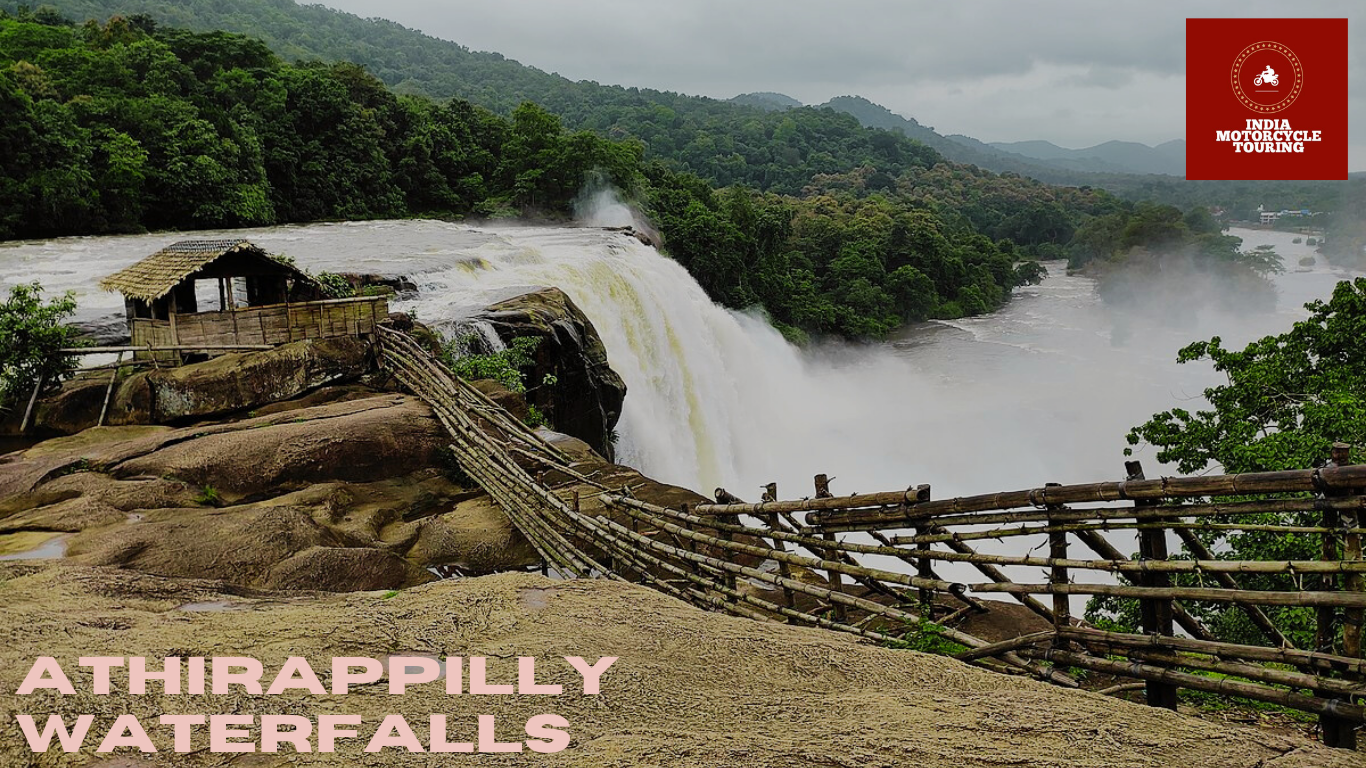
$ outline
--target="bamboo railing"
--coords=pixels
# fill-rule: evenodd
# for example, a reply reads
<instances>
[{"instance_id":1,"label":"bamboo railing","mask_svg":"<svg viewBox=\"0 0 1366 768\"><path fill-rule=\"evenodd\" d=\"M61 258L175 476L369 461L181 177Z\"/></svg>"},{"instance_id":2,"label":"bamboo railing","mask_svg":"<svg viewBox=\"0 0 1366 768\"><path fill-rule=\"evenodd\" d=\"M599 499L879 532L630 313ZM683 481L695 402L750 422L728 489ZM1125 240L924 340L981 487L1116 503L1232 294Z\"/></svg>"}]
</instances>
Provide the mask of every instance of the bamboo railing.
<instances>
[{"instance_id":1,"label":"bamboo railing","mask_svg":"<svg viewBox=\"0 0 1366 768\"><path fill-rule=\"evenodd\" d=\"M604 487L577 470L573 461L428 355L407 335L382 327L378 335L380 362L401 384L428 403L451 437L451 449L458 465L495 499L542 557L547 569L570 578L609 578L640 583L708 610L835 630L877 642L914 644L927 630L964 648L957 658L986 668L1078 687L1074 670L1084 670L1118 693L1142 683L1149 704L1175 708L1181 688L1271 703L1319 715L1326 743L1349 748L1366 720L1366 664L1362 658L1360 620L1366 609L1360 518L1366 499L1366 467L1349 464L1347 446L1337 446L1327 467L1288 472L1146 479L1137 463L1128 463L1124 481L1038 488L935 501L928 485L886 493L833 496L826 476L817 476L814 498L782 501L771 484L762 502L744 503L718 488L718 502L668 508L635 498L629 489ZM1323 543L1319 559L1233 559L1219 549L1222 537L1245 532L1316 537ZM1073 595L1137 601L1141 634L1097 631L1072 615ZM1018 602L1039 618L1017 636L989 641L964 630L959 624L992 609L990 594ZM1244 614L1266 645L1220 642L1198 617L1222 605ZM1315 608L1319 636L1313 648L1295 648L1269 608ZM972 569L986 580L943 579L940 568ZM585 492L602 502L605 511L595 516L580 511ZM990 545L1010 546L1013 552L986 552Z\"/></svg>"}]
</instances>

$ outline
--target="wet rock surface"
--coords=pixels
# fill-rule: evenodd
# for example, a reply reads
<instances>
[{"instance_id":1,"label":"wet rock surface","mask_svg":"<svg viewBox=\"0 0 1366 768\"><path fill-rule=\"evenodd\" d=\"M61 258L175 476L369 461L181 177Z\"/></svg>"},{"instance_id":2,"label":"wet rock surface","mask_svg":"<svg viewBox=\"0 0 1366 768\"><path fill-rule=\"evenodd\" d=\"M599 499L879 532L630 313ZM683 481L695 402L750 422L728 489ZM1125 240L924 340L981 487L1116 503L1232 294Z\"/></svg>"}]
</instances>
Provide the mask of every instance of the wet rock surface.
<instances>
[{"instance_id":1,"label":"wet rock surface","mask_svg":"<svg viewBox=\"0 0 1366 768\"><path fill-rule=\"evenodd\" d=\"M601 455L610 459L612 455L612 434L620 415L626 392L625 382L609 365L606 349L591 322L564 292L557 288L545 288L491 305L478 316L489 323L506 344L515 338L536 338L541 340L534 353L535 367L527 372L529 384L528 402L548 416L557 431L579 437ZM554 378L552 384L542 385L548 375Z\"/></svg>"}]
</instances>

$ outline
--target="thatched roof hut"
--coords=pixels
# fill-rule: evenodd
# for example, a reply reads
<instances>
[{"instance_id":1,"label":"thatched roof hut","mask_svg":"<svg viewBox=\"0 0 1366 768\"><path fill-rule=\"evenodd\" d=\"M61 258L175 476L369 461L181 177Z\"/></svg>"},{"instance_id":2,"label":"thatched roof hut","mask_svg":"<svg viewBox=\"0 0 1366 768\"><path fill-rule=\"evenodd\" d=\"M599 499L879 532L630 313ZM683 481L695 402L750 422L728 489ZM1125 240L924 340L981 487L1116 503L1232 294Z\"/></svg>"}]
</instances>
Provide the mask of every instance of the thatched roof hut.
<instances>
[{"instance_id":1,"label":"thatched roof hut","mask_svg":"<svg viewBox=\"0 0 1366 768\"><path fill-rule=\"evenodd\" d=\"M272 257L259 247L244 239L223 239L219 240L187 240L174 243L101 281L102 289L121 292L126 298L141 301L149 304L170 294L173 290L189 281L201 279L221 279L239 277L271 277L295 281L317 289L317 283L308 275L290 264ZM317 297L321 298L321 291L316 289Z\"/></svg>"},{"instance_id":2,"label":"thatched roof hut","mask_svg":"<svg viewBox=\"0 0 1366 768\"><path fill-rule=\"evenodd\" d=\"M179 357L182 350L221 350L244 346L267 346L305 339L347 335L364 337L373 333L375 324L387 316L387 302L381 297L327 299L319 283L308 274L244 239L179 241L100 281L101 288L124 294L132 344L137 348L161 348Z\"/></svg>"}]
</instances>

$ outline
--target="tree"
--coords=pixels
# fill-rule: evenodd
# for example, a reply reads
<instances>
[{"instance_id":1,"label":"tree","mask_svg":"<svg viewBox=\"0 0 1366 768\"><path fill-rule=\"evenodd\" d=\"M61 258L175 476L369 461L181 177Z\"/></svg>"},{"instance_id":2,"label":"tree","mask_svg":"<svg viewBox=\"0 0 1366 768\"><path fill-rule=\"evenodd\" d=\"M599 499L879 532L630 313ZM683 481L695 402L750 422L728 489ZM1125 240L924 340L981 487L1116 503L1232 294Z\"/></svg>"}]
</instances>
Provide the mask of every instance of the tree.
<instances>
[{"instance_id":1,"label":"tree","mask_svg":"<svg viewBox=\"0 0 1366 768\"><path fill-rule=\"evenodd\" d=\"M1208 359L1229 381L1204 391L1212 410L1175 409L1158 414L1129 433L1129 444L1147 443L1158 448L1157 460L1176 463L1180 472L1197 472L1217 463L1230 473L1302 468L1325 458L1333 441L1363 442L1366 437L1366 343L1366 277L1338 283L1330 300L1309 303L1310 318L1296 323L1289 332L1256 340L1240 351L1225 349L1219 337L1189 345L1178 353L1179 363Z\"/></svg>"},{"instance_id":2,"label":"tree","mask_svg":"<svg viewBox=\"0 0 1366 768\"><path fill-rule=\"evenodd\" d=\"M1179 363L1209 360L1228 382L1204 390L1211 409L1194 412L1178 408L1159 413L1129 433L1128 443L1156 446L1158 461L1175 463L1182 473L1198 472L1215 465L1230 473L1300 469L1322 463L1334 442L1366 443L1366 346L1360 342L1366 332L1366 277L1339 283L1330 300L1308 303L1311 315L1285 333L1256 340L1240 351L1225 349L1219 337L1189 345L1178 353ZM1235 560L1318 560L1320 543L1317 536L1252 530L1221 535L1212 531L1198 534L1220 558ZM1188 606L1221 640L1259 644L1266 640L1236 606L1194 603ZM1300 647L1313 647L1314 625L1311 609L1265 607L1281 631ZM1088 605L1088 619L1131 630L1137 615L1133 601L1097 598ZM1251 574L1242 576L1240 586L1247 589L1296 590L1293 576ZM1283 525L1319 525L1315 512L1252 515L1243 521ZM1194 584L1197 576L1183 575L1176 582Z\"/></svg>"},{"instance_id":3,"label":"tree","mask_svg":"<svg viewBox=\"0 0 1366 768\"><path fill-rule=\"evenodd\" d=\"M51 301L43 302L41 285L36 283L11 286L9 298L0 307L0 410L11 409L30 393L37 382L43 381L45 388L54 386L71 375L75 368L74 358L60 354L60 349L78 346L77 329L63 322L76 308L74 296L71 292Z\"/></svg>"}]
</instances>

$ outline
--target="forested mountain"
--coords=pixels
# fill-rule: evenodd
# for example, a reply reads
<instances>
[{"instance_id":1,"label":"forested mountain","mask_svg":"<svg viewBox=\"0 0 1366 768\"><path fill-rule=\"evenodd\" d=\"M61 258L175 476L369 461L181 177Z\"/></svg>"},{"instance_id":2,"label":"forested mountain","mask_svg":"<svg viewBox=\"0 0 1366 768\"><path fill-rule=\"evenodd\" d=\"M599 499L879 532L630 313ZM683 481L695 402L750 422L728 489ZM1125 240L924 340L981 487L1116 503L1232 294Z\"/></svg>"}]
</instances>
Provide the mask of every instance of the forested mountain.
<instances>
[{"instance_id":1,"label":"forested mountain","mask_svg":"<svg viewBox=\"0 0 1366 768\"><path fill-rule=\"evenodd\" d=\"M732 97L729 101L741 105L754 107L768 111L778 111L802 107L804 104L798 100L784 94L769 92L753 92Z\"/></svg>"},{"instance_id":2,"label":"forested mountain","mask_svg":"<svg viewBox=\"0 0 1366 768\"><path fill-rule=\"evenodd\" d=\"M1185 175L1185 140L1173 140L1154 147L1134 142L1112 141L1081 149L1070 149L1058 146L1047 141L993 142L989 146L1000 150L1087 172L1117 173L1157 173L1181 177Z\"/></svg>"},{"instance_id":3,"label":"forested mountain","mask_svg":"<svg viewBox=\"0 0 1366 768\"><path fill-rule=\"evenodd\" d=\"M107 19L114 15L147 14L164 24L203 31L227 29L261 39L286 60L317 59L358 63L399 93L464 99L504 115L524 101L534 101L560 116L569 128L585 128L617 138L638 137L645 145L647 157L667 158L721 185L739 183L790 193L800 192L802 175L842 171L851 159L843 145L854 122L832 117L781 94L755 93L724 101L660 91L569 80L491 53L477 52L382 19L368 19L316 5L300 5L291 0L50 0L43 4L74 20ZM839 97L822 106L855 118L861 125L900 133L929 146L951 160L1001 172L1013 172L1050 183L1104 186L1111 180L1049 165L996 149L968 137L949 138L860 97ZM757 148L756 121L766 134L788 125L801 136L790 149L832 157L807 163L796 173L784 172L790 162ZM18 9L14 0L0 0L0 8Z\"/></svg>"},{"instance_id":4,"label":"forested mountain","mask_svg":"<svg viewBox=\"0 0 1366 768\"><path fill-rule=\"evenodd\" d=\"M44 4L75 20L146 13L164 24L203 31L226 29L261 39L287 61L303 58L358 63L399 93L461 98L505 115L526 99L557 113L568 128L585 128L616 139L637 138L643 143L646 157L664 159L722 186L737 183L794 194L802 192L802 174L839 173L861 160L858 152L845 151L852 124L809 107L773 110L785 102L781 94L757 94L762 98L722 101L667 92L573 81L520 64L495 53L479 53L381 19L366 19L320 6L300 5L292 0L49 0ZM963 135L944 136L856 96L833 100L829 105L870 125L902 133L923 142L951 160L1058 184L1099 187L1131 200L1150 200L1182 207L1207 205L1245 213L1258 207L1332 209L1339 194L1341 182L1187 182L1167 176L1085 172L1010 153ZM777 131L790 138L785 147L776 147L768 138ZM18 9L17 0L0 0L0 8Z\"/></svg>"},{"instance_id":5,"label":"forested mountain","mask_svg":"<svg viewBox=\"0 0 1366 768\"><path fill-rule=\"evenodd\" d=\"M780 114L729 133L692 139L734 144L736 162L714 151L697 162L718 164L714 175L743 181L754 168L775 173L763 193L737 185L721 191L674 163L647 159L640 139L614 140L588 130L567 131L555 114L527 101L504 117L458 98L442 104L420 96L396 94L354 63L283 62L261 41L225 32L197 33L161 25L145 14L77 25L53 13L0 14L0 99L6 118L0 125L0 238L263 225L283 222L404 216L565 216L584 185L599 177L638 201L661 229L668 253L688 269L715 300L733 307L761 306L786 330L877 337L907 321L988 312L1008 300L1013 286L1039 278L1039 267L1022 256L1059 253L1079 220L1121 205L1102 192L1057 188L944 162L934 150L897 134L860 128L851 117L824 110L798 110L804 123ZM744 164L739 146L767 165ZM801 186L802 197L776 194L787 186ZM821 141L840 152L812 151Z\"/></svg>"}]
</instances>

